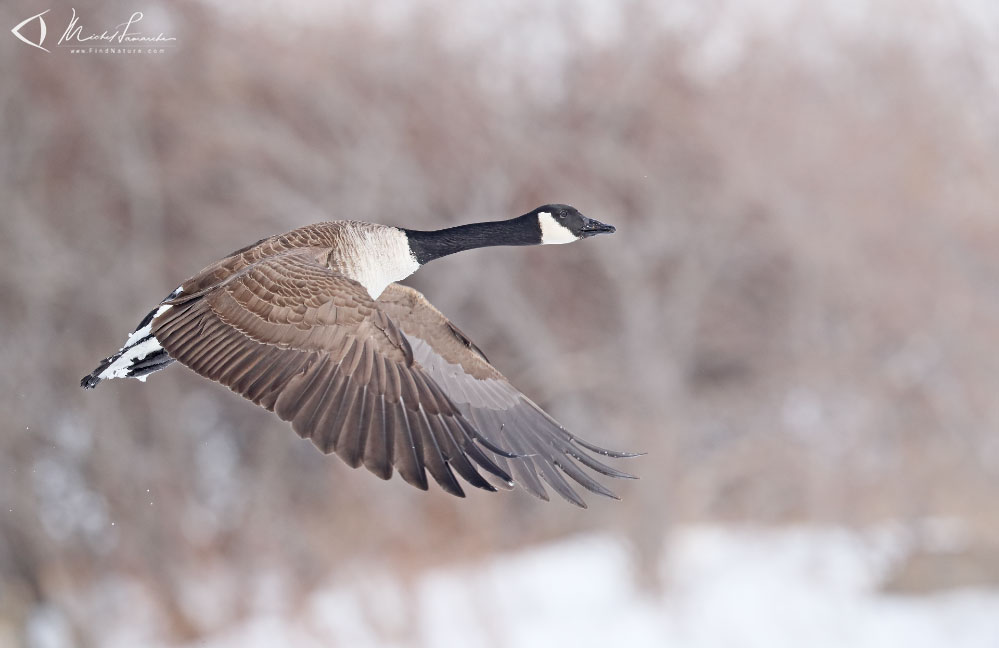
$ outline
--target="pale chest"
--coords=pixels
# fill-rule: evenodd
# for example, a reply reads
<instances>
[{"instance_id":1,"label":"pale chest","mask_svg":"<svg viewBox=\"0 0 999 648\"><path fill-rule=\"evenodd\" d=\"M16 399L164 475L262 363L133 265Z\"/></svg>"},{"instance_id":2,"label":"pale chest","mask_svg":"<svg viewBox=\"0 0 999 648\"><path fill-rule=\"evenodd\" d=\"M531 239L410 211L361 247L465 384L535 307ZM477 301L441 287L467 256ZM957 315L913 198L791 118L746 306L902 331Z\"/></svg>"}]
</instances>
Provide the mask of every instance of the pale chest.
<instances>
[{"instance_id":1,"label":"pale chest","mask_svg":"<svg viewBox=\"0 0 999 648\"><path fill-rule=\"evenodd\" d=\"M376 299L389 284L406 278L419 268L419 264L411 252L406 235L400 230L391 227L352 223L342 230L340 239L329 257L330 268L363 284L372 299Z\"/></svg>"}]
</instances>

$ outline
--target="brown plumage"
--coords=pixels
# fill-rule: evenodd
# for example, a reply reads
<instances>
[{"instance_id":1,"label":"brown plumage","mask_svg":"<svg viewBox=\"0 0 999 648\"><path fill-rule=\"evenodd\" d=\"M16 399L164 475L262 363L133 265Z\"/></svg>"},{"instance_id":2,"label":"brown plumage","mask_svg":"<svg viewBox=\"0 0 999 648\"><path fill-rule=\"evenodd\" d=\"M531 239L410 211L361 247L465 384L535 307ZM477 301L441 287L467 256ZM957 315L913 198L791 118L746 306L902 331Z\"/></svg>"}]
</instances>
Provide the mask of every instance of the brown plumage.
<instances>
[{"instance_id":1,"label":"brown plumage","mask_svg":"<svg viewBox=\"0 0 999 648\"><path fill-rule=\"evenodd\" d=\"M515 482L542 499L549 499L542 481L578 507L586 505L563 475L594 493L615 496L584 471L584 467L611 477L631 477L595 459L591 453L614 457L634 456L605 450L574 437L514 387L487 360L483 353L417 291L396 283L387 283L358 266L366 245L391 246L404 231L377 225L336 222L311 225L239 250L186 281L147 318L150 338L175 360L278 415L325 453L335 453L353 468L361 465L385 480L397 470L404 480L420 489L428 488L427 472L449 493L464 496L458 477L480 489L511 488ZM407 274L419 266L411 252L404 260L377 259L383 265L402 264L388 274ZM121 375L102 373L118 356L112 356L82 383L90 388L103 378ZM150 367L156 362L138 357Z\"/></svg>"}]
</instances>

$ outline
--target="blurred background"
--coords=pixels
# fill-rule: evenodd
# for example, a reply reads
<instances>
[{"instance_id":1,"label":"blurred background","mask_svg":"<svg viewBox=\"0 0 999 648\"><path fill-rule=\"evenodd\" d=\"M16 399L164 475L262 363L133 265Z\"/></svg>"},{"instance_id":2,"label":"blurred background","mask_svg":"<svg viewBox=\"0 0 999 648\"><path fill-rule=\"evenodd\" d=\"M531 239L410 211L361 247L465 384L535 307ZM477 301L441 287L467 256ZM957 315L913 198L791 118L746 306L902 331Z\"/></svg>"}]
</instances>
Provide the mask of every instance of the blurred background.
<instances>
[{"instance_id":1,"label":"blurred background","mask_svg":"<svg viewBox=\"0 0 999 648\"><path fill-rule=\"evenodd\" d=\"M0 7L0 196L0 367L0 646L768 646L999 646L999 5L989 0L506 2L272 2L78 0L72 4L85 31L99 33L142 10L138 31L175 37L160 54L77 54L54 45L71 16L70 4L15 0ZM516 216L546 202L566 202L619 229L615 235L568 247L479 250L433 263L409 280L479 344L511 381L577 434L604 446L649 453L619 465L641 480L611 484L623 501L589 498L589 510L514 493L472 493L464 500L377 479L316 451L274 416L177 365L147 381L117 381L85 393L78 383L168 291L206 264L256 239L319 220L352 219L425 229ZM19 41L7 30L47 8L49 54Z\"/></svg>"}]
</instances>

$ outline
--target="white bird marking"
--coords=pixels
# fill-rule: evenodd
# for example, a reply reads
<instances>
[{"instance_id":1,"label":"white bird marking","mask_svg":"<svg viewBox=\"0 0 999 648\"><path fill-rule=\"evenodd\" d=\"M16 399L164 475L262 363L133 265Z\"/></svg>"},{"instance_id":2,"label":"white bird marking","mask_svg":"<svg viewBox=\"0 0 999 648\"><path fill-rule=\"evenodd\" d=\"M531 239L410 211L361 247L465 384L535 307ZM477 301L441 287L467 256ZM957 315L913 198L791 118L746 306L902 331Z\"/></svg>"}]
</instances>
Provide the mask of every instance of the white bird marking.
<instances>
[{"instance_id":1,"label":"white bird marking","mask_svg":"<svg viewBox=\"0 0 999 648\"><path fill-rule=\"evenodd\" d=\"M127 377L132 365L148 356L150 354L163 348L155 337L150 337L139 344L124 348L122 355L118 358L101 373L98 377L102 379L111 379Z\"/></svg>"},{"instance_id":2,"label":"white bird marking","mask_svg":"<svg viewBox=\"0 0 999 648\"><path fill-rule=\"evenodd\" d=\"M153 320L172 307L171 305L163 305L158 308L150 322L144 326L130 334L124 346L119 350L123 350L141 341L150 335L151 331L152 320Z\"/></svg>"},{"instance_id":3,"label":"white bird marking","mask_svg":"<svg viewBox=\"0 0 999 648\"><path fill-rule=\"evenodd\" d=\"M404 232L395 227L359 227L352 223L344 229L344 237L339 250L339 264L342 268L336 268L363 285L373 300L377 299L388 284L404 279L413 273L420 267L409 245L409 241Z\"/></svg>"},{"instance_id":4,"label":"white bird marking","mask_svg":"<svg viewBox=\"0 0 999 648\"><path fill-rule=\"evenodd\" d=\"M133 364L145 358L150 354L163 348L155 337L151 335L152 322L173 306L168 304L162 304L157 309L147 324L133 331L128 337L124 346L119 350L120 356L102 372L97 377L101 379L127 378ZM167 299L175 298L184 292L179 286ZM137 377L144 382L147 376Z\"/></svg>"},{"instance_id":5,"label":"white bird marking","mask_svg":"<svg viewBox=\"0 0 999 648\"><path fill-rule=\"evenodd\" d=\"M576 241L579 237L572 233L569 229L555 221L551 214L547 212L538 212L538 218L542 235L541 244L564 244Z\"/></svg>"}]
</instances>

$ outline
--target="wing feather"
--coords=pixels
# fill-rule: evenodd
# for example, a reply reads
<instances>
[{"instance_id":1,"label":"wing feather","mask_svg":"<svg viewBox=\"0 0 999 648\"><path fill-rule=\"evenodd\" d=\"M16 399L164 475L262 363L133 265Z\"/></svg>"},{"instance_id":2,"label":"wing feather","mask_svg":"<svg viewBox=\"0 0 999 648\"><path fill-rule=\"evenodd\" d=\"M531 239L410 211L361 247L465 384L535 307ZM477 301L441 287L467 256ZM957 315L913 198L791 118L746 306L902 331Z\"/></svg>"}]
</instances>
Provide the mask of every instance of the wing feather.
<instances>
[{"instance_id":1,"label":"wing feather","mask_svg":"<svg viewBox=\"0 0 999 648\"><path fill-rule=\"evenodd\" d=\"M635 456L631 453L610 451L580 439L567 431L539 407L512 386L488 361L480 349L417 291L398 284L390 284L378 299L379 306L402 330L413 353L415 364L423 370L422 379L436 385L441 392L438 398L447 399L457 406L470 428L452 439L462 453L473 457L478 466L495 475L494 467L504 475L513 475L514 480L535 496L547 499L545 483L570 502L585 508L583 500L562 475L566 475L589 491L612 498L617 496L585 472L585 468L610 477L631 478L629 474L607 466L589 455L587 451L615 458ZM481 452L473 454L470 448L479 442L491 453L492 459ZM490 459L491 466L487 467L482 459Z\"/></svg>"},{"instance_id":2,"label":"wing feather","mask_svg":"<svg viewBox=\"0 0 999 648\"><path fill-rule=\"evenodd\" d=\"M238 260L217 264L187 283L183 293L152 321L152 330L169 355L200 374L220 383L287 420L301 437L309 439L326 454L334 452L353 468L362 465L385 480L396 470L410 485L427 489L427 470L446 492L464 495L455 473L474 486L488 490L495 489L479 472L479 468L502 479L506 473L474 444L477 433L443 389L415 363L407 338L360 284L321 265L317 251L306 248L261 255L251 249Z\"/></svg>"},{"instance_id":3,"label":"wing feather","mask_svg":"<svg viewBox=\"0 0 999 648\"><path fill-rule=\"evenodd\" d=\"M586 505L563 475L590 491L610 497L615 496L585 470L612 477L631 477L595 459L590 453L616 458L633 455L604 449L574 436L514 388L490 363L469 338L413 290L392 283L375 302L360 284L325 267L323 250L306 247L288 248L290 241L269 240L210 267L182 286L183 290L151 324L152 331L169 355L198 373L220 383L290 422L293 429L328 454L335 452L348 466L363 466L385 480L396 470L407 483L426 490L428 472L447 493L464 496L459 478L485 491L518 483L538 498L548 499L545 484L575 505Z\"/></svg>"},{"instance_id":4,"label":"wing feather","mask_svg":"<svg viewBox=\"0 0 999 648\"><path fill-rule=\"evenodd\" d=\"M421 437L413 432L409 411L400 400L394 407L399 425L396 429L394 455L396 459L395 467L406 482L422 490L428 490L428 482L425 468L422 458L423 454L422 441Z\"/></svg>"},{"instance_id":5,"label":"wing feather","mask_svg":"<svg viewBox=\"0 0 999 648\"><path fill-rule=\"evenodd\" d=\"M374 406L362 456L364 463L368 470L382 479L389 479L392 474L393 452L394 421L389 419L390 413L394 410L387 404L385 393L380 393Z\"/></svg>"},{"instance_id":6,"label":"wing feather","mask_svg":"<svg viewBox=\"0 0 999 648\"><path fill-rule=\"evenodd\" d=\"M423 459L428 471L445 491L460 497L464 497L465 493L447 463L441 450L438 438L440 432L439 427L435 429L436 416L429 415L421 403L418 408L418 414L420 425L432 432L424 436L423 451Z\"/></svg>"}]
</instances>

